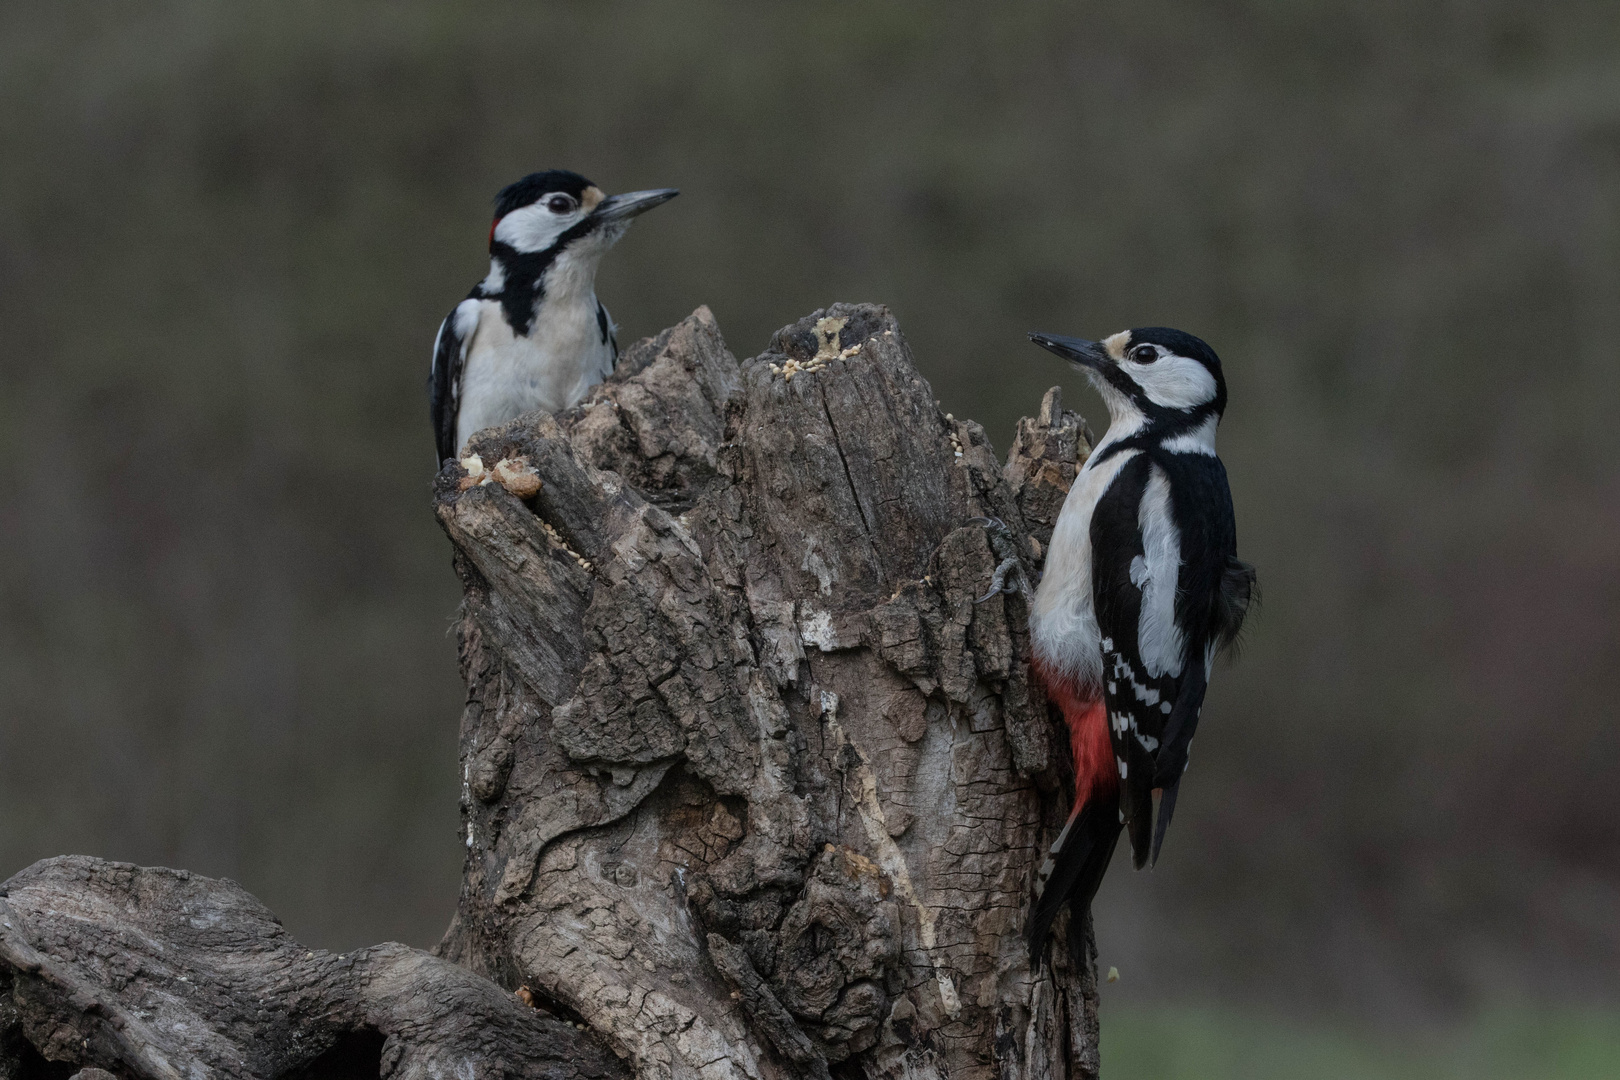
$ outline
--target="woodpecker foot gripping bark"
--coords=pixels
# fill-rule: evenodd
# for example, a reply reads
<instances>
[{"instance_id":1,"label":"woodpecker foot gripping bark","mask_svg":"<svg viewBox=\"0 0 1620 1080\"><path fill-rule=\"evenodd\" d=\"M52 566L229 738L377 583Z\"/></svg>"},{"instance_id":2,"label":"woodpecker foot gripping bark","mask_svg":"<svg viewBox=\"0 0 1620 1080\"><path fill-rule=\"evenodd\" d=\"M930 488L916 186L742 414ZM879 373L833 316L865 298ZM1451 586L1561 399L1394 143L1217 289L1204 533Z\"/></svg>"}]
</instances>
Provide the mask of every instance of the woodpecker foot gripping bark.
<instances>
[{"instance_id":1,"label":"woodpecker foot gripping bark","mask_svg":"<svg viewBox=\"0 0 1620 1080\"><path fill-rule=\"evenodd\" d=\"M1027 600L1034 595L1016 548L1016 542L1010 529L997 517L976 517L968 520L966 524L986 528L989 534L992 550L1000 560L992 575L989 589L984 595L976 598L975 604L982 604L999 594L1022 594Z\"/></svg>"}]
</instances>

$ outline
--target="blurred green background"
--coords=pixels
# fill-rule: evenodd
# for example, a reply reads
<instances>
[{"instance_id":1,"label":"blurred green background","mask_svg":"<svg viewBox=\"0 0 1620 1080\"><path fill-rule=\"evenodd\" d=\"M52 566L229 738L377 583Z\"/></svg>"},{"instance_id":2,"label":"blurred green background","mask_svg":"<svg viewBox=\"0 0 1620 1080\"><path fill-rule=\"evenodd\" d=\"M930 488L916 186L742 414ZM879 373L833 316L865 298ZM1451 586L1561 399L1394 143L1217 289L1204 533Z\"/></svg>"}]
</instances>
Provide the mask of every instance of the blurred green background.
<instances>
[{"instance_id":1,"label":"blurred green background","mask_svg":"<svg viewBox=\"0 0 1620 1080\"><path fill-rule=\"evenodd\" d=\"M491 195L528 170L570 166L612 191L678 185L683 198L639 222L604 266L598 289L631 341L709 303L738 355L759 353L773 329L835 299L891 304L946 409L983 421L999 448L1053 382L1101 431L1102 406L1077 377L1021 339L1030 328L1091 336L1162 323L1204 335L1223 356L1233 399L1220 436L1238 507L1241 553L1259 566L1266 600L1242 661L1219 672L1165 859L1151 876L1117 866L1096 904L1103 962L1124 974L1105 989L1105 1062L1121 1076L1620 1076L1620 731L1620 114L1620 8L1611 0L1254 0L1057 3L102 3L0 5L0 878L47 854L84 852L235 877L308 943L341 949L390 938L431 946L457 896L455 577L427 503L432 457L423 386L436 323L482 273Z\"/></svg>"}]
</instances>

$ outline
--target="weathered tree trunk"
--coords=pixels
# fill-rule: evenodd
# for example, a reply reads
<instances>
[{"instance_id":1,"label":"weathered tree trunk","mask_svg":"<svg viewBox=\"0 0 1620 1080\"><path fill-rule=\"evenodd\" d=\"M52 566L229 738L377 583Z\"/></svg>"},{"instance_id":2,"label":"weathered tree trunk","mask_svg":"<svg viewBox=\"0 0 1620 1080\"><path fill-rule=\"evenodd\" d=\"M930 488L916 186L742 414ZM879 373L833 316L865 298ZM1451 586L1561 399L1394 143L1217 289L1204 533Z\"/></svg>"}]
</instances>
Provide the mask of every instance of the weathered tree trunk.
<instances>
[{"instance_id":1,"label":"weathered tree trunk","mask_svg":"<svg viewBox=\"0 0 1620 1080\"><path fill-rule=\"evenodd\" d=\"M1020 930L1034 870L1062 810L1050 720L1027 675L1026 598L1015 593L974 604L1005 557L1032 557L1019 498L1048 523L1072 473L1081 425L1049 399L1042 421L1024 424L1012 487L979 426L942 415L885 308L835 305L779 332L766 354L739 365L705 309L634 351L591 406L562 416L525 418L474 440L482 461L526 457L544 484L527 506L495 483L467 488L447 469L437 502L466 590L460 645L469 694L461 732L467 860L460 910L440 952L507 985L526 985L631 1053L641 1076L1062 1076L1095 1073L1095 1010L1090 959L1074 972L1060 943L1057 972L1030 972ZM973 518L999 517L1008 532L992 533Z\"/></svg>"},{"instance_id":2,"label":"weathered tree trunk","mask_svg":"<svg viewBox=\"0 0 1620 1080\"><path fill-rule=\"evenodd\" d=\"M1090 929L1059 926L1050 963L1032 971L1020 933L1034 871L1066 808L1061 743L1027 671L1026 597L1015 588L975 604L994 578L1011 585L1036 568L1087 435L1053 393L1021 428L1005 471L977 425L942 415L885 308L835 305L779 332L766 355L738 364L706 309L630 352L590 405L559 416L528 416L473 441L486 471L448 466L437 480L436 506L467 592L458 634L468 693L460 738L467 865L457 913L438 960L397 945L340 957L305 952L234 884L86 860L51 860L11 880L0 910L0 1078L53 1075L38 1056L133 1076L490 1076L1079 1078L1097 1075L1095 972Z\"/></svg>"},{"instance_id":3,"label":"weathered tree trunk","mask_svg":"<svg viewBox=\"0 0 1620 1080\"><path fill-rule=\"evenodd\" d=\"M107 1076L168 1080L226 1077L319 1080L384 1076L401 1080L502 1077L566 1080L625 1077L628 1071L602 1044L563 1021L541 1013L471 972L402 945L388 944L347 954L306 951L257 900L233 883L166 869L148 869L83 857L44 861L6 881L0 901L0 1079L46 1080L86 1069L85 1080Z\"/></svg>"}]
</instances>

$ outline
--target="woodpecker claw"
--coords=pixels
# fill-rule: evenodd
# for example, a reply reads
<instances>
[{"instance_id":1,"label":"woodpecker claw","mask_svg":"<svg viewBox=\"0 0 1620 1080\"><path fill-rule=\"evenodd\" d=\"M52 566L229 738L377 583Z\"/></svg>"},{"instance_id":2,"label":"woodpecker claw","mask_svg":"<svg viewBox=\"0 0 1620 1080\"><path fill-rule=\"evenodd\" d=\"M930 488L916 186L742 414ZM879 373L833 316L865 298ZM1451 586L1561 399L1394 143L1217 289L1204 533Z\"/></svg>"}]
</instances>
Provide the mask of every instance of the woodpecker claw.
<instances>
[{"instance_id":1,"label":"woodpecker claw","mask_svg":"<svg viewBox=\"0 0 1620 1080\"><path fill-rule=\"evenodd\" d=\"M989 530L992 550L1001 559L992 576L989 591L975 600L975 604L982 604L998 594L1022 593L1027 599L1033 592L1030 586L1021 561L1016 552L1016 542L1011 531L1000 518L993 517L976 517L966 520L965 525L982 527Z\"/></svg>"},{"instance_id":2,"label":"woodpecker claw","mask_svg":"<svg viewBox=\"0 0 1620 1080\"><path fill-rule=\"evenodd\" d=\"M989 590L982 596L975 600L975 604L982 604L998 594L1006 594L1021 593L1027 597L1030 591L1020 560L1015 556L1009 556L998 565L993 573Z\"/></svg>"}]
</instances>

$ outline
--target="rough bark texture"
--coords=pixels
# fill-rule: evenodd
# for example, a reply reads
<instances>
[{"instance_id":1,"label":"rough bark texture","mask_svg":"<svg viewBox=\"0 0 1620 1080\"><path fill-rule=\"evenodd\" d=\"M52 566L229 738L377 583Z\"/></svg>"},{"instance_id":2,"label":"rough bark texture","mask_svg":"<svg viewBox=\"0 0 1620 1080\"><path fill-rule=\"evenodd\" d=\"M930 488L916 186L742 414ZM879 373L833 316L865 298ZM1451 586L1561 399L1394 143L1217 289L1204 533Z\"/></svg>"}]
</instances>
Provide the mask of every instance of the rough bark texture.
<instances>
[{"instance_id":1,"label":"rough bark texture","mask_svg":"<svg viewBox=\"0 0 1620 1080\"><path fill-rule=\"evenodd\" d=\"M342 955L309 951L292 939L271 913L233 882L82 857L65 857L39 863L0 885L0 1079L35 1080L67 1076L163 1078L399 1078L500 1077L563 1080L628 1077L630 1071L597 1038L534 1008L473 973L396 943Z\"/></svg>"},{"instance_id":2,"label":"rough bark texture","mask_svg":"<svg viewBox=\"0 0 1620 1080\"><path fill-rule=\"evenodd\" d=\"M1065 809L1060 761L1043 697L1028 683L1025 597L1014 592L974 604L1009 555L1035 566L1085 443L1083 425L1049 393L1040 418L1022 424L1009 480L978 425L942 415L886 308L836 305L779 332L764 355L739 364L706 309L634 350L589 405L562 415L526 417L474 440L483 462L526 457L544 483L526 504L495 483L467 488L454 466L440 476L437 506L467 592L459 635L468 696L461 737L467 858L460 909L440 953L509 986L531 986L629 1052L641 1077L1088 1076L1096 1073L1095 990L1088 937L1077 972L1061 940L1051 969L1031 973L1019 933L1035 867ZM1004 533L970 522L999 517Z\"/></svg>"},{"instance_id":3,"label":"rough bark texture","mask_svg":"<svg viewBox=\"0 0 1620 1080\"><path fill-rule=\"evenodd\" d=\"M436 957L393 944L341 956L307 951L235 883L78 857L44 861L0 886L0 1079L133 1077L986 1078L1096 1077L1098 1068L1095 963L1090 928L1059 924L1049 961L1032 971L1020 934L1034 871L1066 811L1066 753L1028 672L1025 593L1090 436L1050 391L1037 418L1022 421L1005 470L978 425L941 414L886 308L837 305L780 331L764 355L739 364L706 309L631 351L589 404L559 416L527 416L473 440L487 472L447 465L434 499L466 590L458 637L468 694L460 731L466 866L458 911ZM1008 588L976 604L994 579Z\"/></svg>"}]
</instances>

